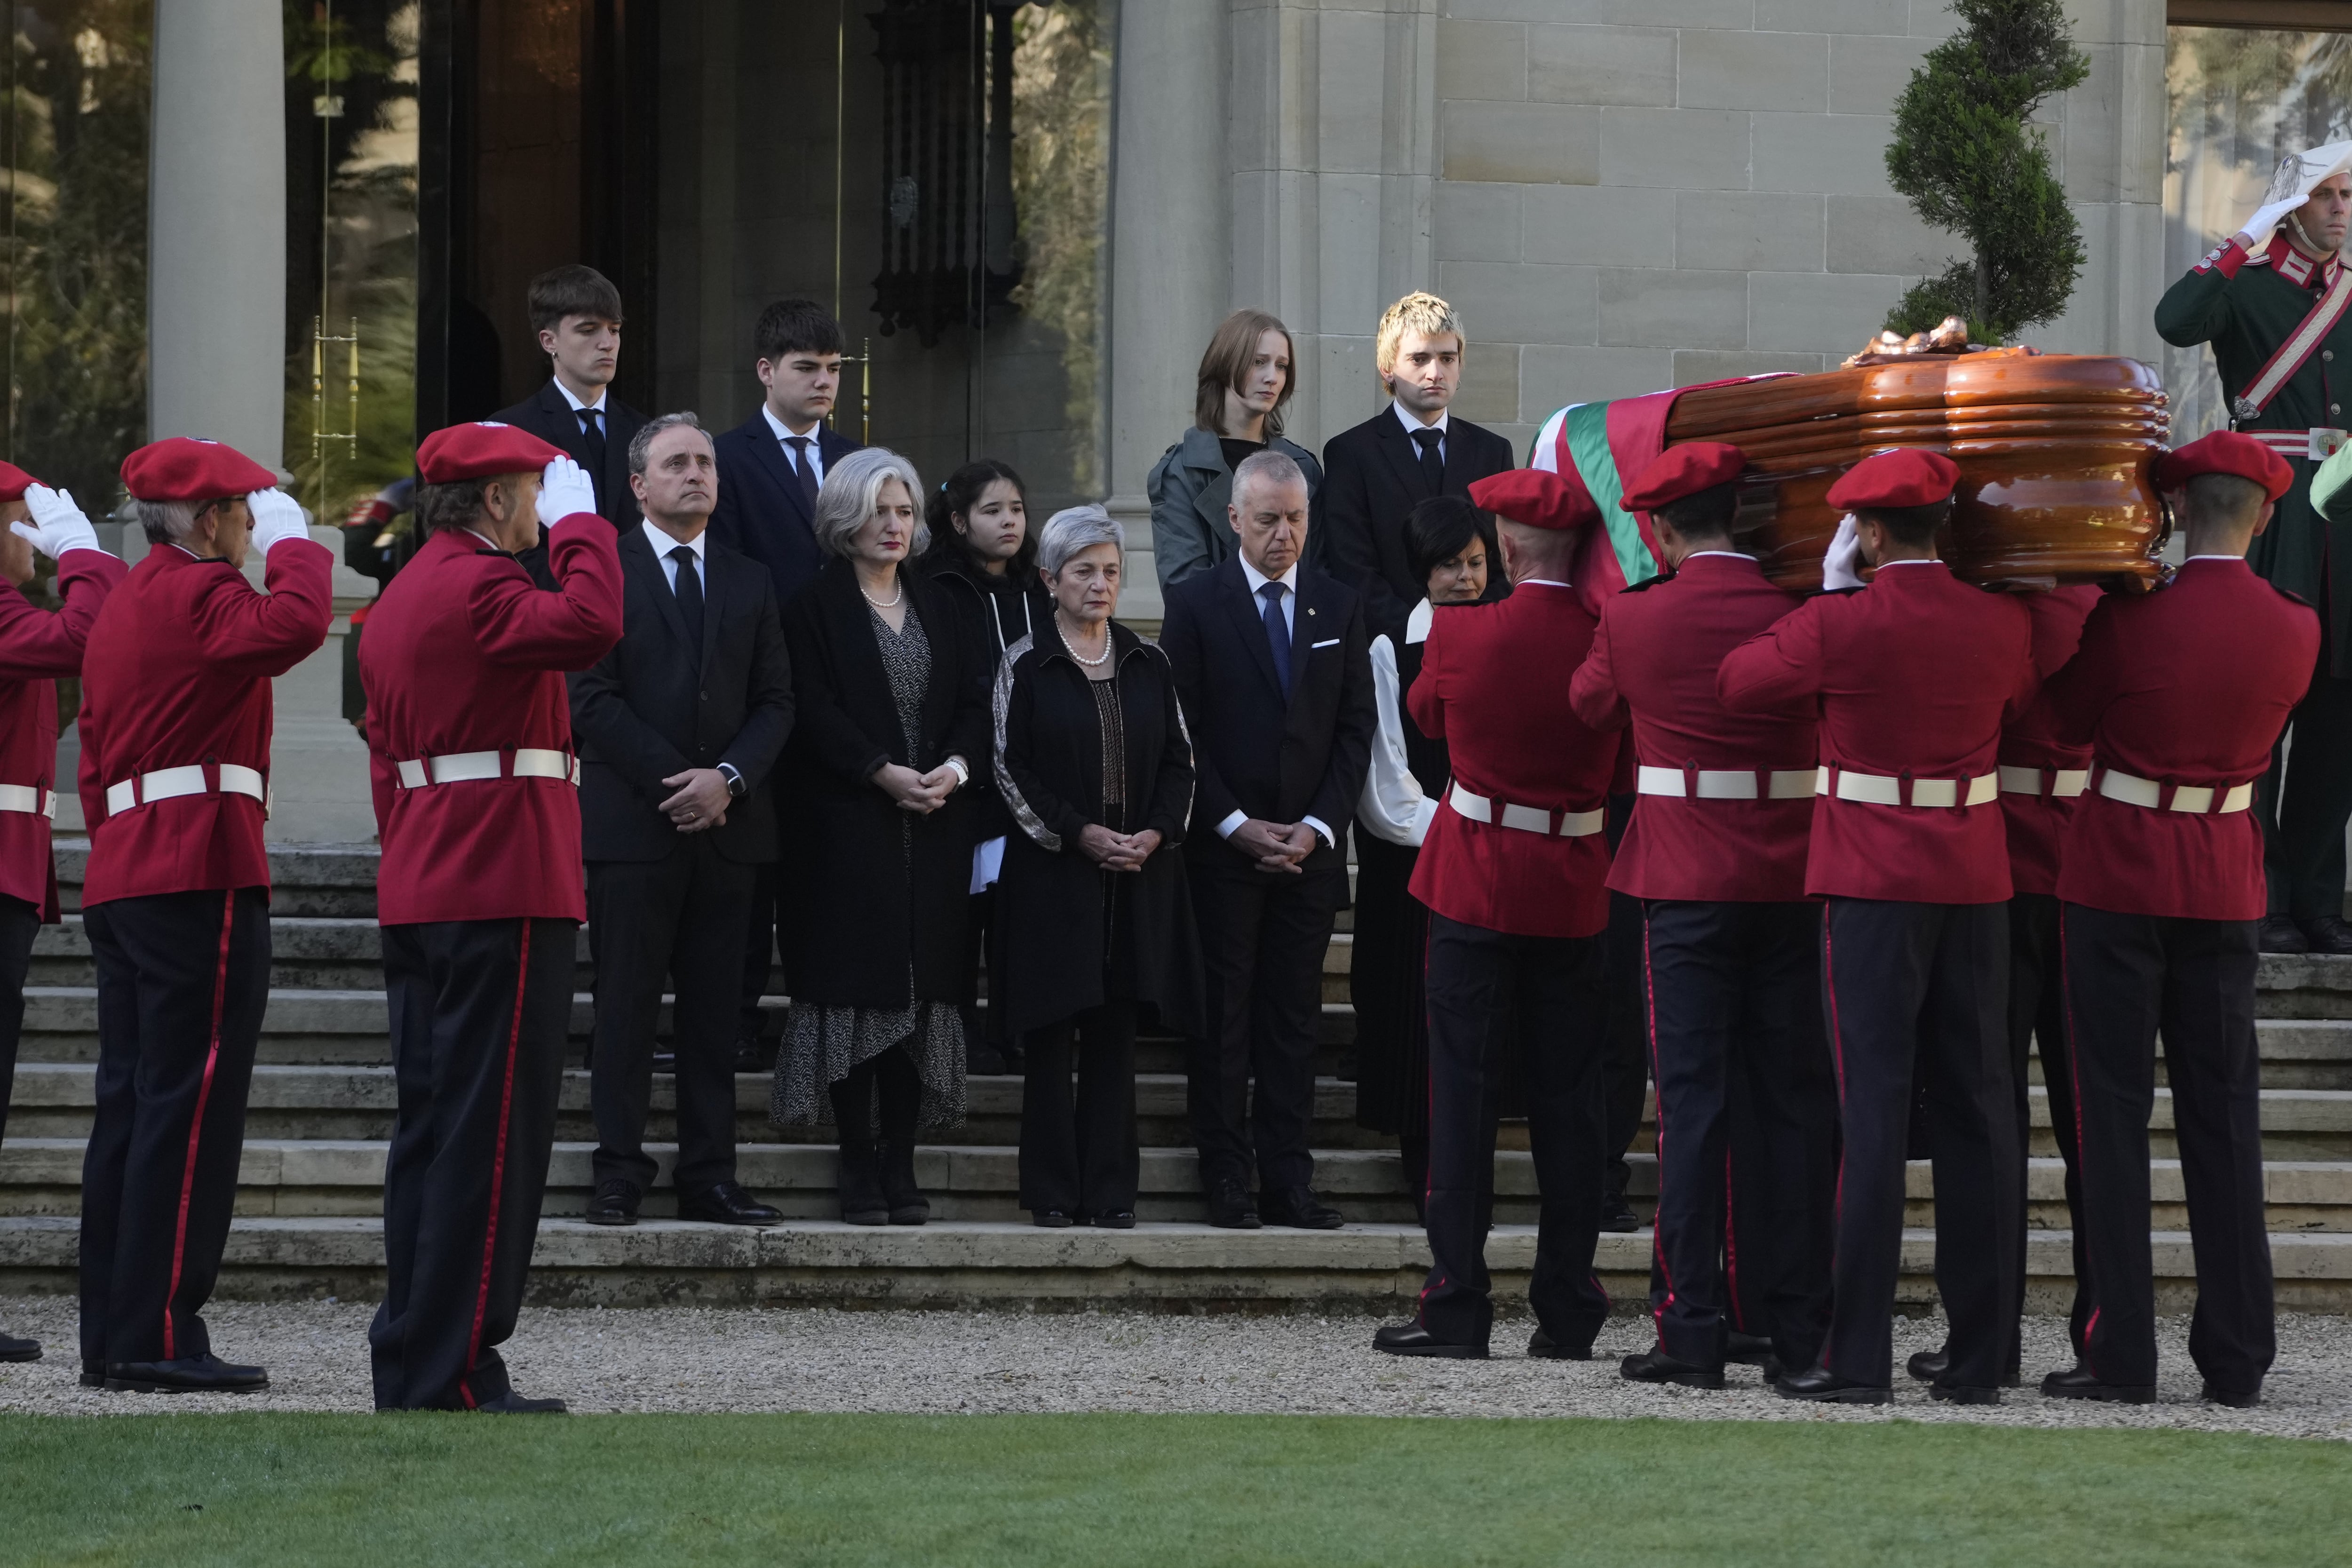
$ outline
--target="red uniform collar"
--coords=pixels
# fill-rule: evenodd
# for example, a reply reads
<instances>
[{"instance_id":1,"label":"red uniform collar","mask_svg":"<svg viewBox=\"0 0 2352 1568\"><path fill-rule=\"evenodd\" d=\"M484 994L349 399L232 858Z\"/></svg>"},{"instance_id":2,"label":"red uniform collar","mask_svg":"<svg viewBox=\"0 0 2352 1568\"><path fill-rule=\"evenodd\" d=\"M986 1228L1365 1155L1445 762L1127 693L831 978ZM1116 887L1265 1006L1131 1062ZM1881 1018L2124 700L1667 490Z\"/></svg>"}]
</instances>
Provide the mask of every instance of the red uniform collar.
<instances>
[{"instance_id":1,"label":"red uniform collar","mask_svg":"<svg viewBox=\"0 0 2352 1568\"><path fill-rule=\"evenodd\" d=\"M2332 286L2343 265L2341 252L2317 261L2295 246L2284 231L2273 235L2263 253L2263 258L2282 278L2301 287L2313 287L2314 273L2319 274L2318 287Z\"/></svg>"}]
</instances>

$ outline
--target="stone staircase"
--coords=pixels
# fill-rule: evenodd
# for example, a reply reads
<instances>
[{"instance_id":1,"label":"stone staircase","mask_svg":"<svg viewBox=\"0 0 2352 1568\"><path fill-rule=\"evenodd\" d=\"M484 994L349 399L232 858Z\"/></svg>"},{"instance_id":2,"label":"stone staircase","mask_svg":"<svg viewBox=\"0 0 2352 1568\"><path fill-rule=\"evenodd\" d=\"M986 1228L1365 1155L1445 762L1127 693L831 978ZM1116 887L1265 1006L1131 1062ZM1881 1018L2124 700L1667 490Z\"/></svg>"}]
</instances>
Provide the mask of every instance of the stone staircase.
<instances>
[{"instance_id":1,"label":"stone staircase","mask_svg":"<svg viewBox=\"0 0 2352 1568\"><path fill-rule=\"evenodd\" d=\"M1353 1085L1339 1077L1351 1029L1344 929L1328 953L1315 1120L1318 1188L1350 1221L1339 1233L1223 1232L1203 1225L1177 1041L1148 1038L1138 1051L1143 1187L1137 1231L1036 1230L1015 1205L1019 1078L974 1078L959 1142L923 1148L917 1167L937 1217L925 1228L851 1228L835 1221L833 1148L767 1122L768 1081L747 1075L737 1083L741 1180L790 1217L763 1233L677 1221L667 1187L657 1184L637 1228L606 1229L583 1224L593 1144L585 1070L568 1072L531 1288L536 1300L573 1303L796 1300L910 1304L1118 1302L1171 1310L1287 1306L1389 1311L1412 1300L1427 1263L1391 1141L1353 1126ZM394 1101L373 897L373 847L274 850L274 987L252 1092L224 1295L366 1297L381 1290L381 1180ZM2261 1024L2268 1199L2282 1304L2331 1311L2352 1304L2352 959L2265 959ZM81 1155L90 1122L96 1043L91 956L76 914L37 941L8 1138L0 1151L0 1291L71 1289ZM2060 1171L2038 1086L2028 1271L2037 1305L2059 1303L2072 1287ZM2159 1089L2155 1121L2152 1221L2160 1288L2175 1306L2189 1294L2189 1247L2168 1096ZM1497 1160L1497 1234L1490 1252L1500 1292L1517 1292L1533 1253L1534 1184L1521 1128L1507 1127ZM1931 1179L1925 1164L1912 1167L1904 1300L1932 1301ZM1647 1232L1601 1237L1601 1273L1612 1293L1630 1303L1647 1290ZM667 1182L673 1104L667 1079L656 1078L651 1137ZM1636 1208L1645 1214L1654 1186L1647 1110L1633 1158ZM572 1033L585 1047L592 981L583 933ZM62 840L58 858L68 911L74 910L86 847Z\"/></svg>"}]
</instances>

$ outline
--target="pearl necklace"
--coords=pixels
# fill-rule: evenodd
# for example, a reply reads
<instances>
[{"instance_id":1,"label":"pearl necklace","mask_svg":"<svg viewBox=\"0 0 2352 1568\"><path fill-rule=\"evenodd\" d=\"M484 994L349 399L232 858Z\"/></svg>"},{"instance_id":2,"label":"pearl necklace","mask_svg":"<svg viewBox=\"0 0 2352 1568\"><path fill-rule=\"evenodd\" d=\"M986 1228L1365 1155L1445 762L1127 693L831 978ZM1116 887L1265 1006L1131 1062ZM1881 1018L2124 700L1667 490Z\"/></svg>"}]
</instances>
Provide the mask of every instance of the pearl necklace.
<instances>
[{"instance_id":1,"label":"pearl necklace","mask_svg":"<svg viewBox=\"0 0 2352 1568\"><path fill-rule=\"evenodd\" d=\"M880 608L897 607L903 601L905 589L903 577L897 579L898 590L894 597L887 601L878 600L866 593L861 584L858 590L862 597L871 605Z\"/></svg>"},{"instance_id":2,"label":"pearl necklace","mask_svg":"<svg viewBox=\"0 0 2352 1568\"><path fill-rule=\"evenodd\" d=\"M1090 659L1078 653L1074 640L1066 626L1062 628L1065 643L1076 661L1088 668L1099 668L1108 661L1111 654L1111 643L1106 625L1104 635L1103 653ZM1057 624L1059 620L1058 611L1056 616Z\"/></svg>"}]
</instances>

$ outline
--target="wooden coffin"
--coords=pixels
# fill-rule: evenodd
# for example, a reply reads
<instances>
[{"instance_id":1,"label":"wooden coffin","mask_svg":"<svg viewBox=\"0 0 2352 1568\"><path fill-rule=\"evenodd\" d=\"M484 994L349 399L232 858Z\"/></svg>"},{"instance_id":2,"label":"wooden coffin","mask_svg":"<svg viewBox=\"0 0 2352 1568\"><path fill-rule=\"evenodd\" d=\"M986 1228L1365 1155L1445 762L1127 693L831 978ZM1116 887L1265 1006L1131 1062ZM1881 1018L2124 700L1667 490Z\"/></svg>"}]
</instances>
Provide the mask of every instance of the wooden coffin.
<instances>
[{"instance_id":1,"label":"wooden coffin","mask_svg":"<svg viewBox=\"0 0 2352 1568\"><path fill-rule=\"evenodd\" d=\"M2167 398L2152 368L2133 359L1998 351L1919 355L1825 373L1695 389L1677 398L1666 426L1667 445L1694 440L1734 442L1748 458L1737 527L1775 582L1792 587L1818 587L1822 560L1842 518L1824 497L1838 476L1867 455L1892 447L1920 447L1948 455L1961 469L1954 519L1940 544L1958 574L1972 581L2038 587L2073 582L2155 583L2168 522L2150 478L2168 430Z\"/></svg>"}]
</instances>

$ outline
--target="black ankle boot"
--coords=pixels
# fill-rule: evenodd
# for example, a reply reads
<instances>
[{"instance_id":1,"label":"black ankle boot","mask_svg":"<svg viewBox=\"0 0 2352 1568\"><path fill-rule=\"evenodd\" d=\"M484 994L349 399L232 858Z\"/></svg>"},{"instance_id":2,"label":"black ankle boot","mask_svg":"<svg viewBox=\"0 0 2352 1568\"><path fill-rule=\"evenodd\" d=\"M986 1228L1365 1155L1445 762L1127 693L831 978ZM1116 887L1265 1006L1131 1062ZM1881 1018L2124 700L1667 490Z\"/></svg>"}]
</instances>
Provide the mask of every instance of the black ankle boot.
<instances>
[{"instance_id":1,"label":"black ankle boot","mask_svg":"<svg viewBox=\"0 0 2352 1568\"><path fill-rule=\"evenodd\" d=\"M877 1145L880 1186L887 1204L888 1223L900 1226L921 1226L929 1218L929 1205L918 1186L914 1172L914 1142L910 1140L896 1140Z\"/></svg>"},{"instance_id":2,"label":"black ankle boot","mask_svg":"<svg viewBox=\"0 0 2352 1568\"><path fill-rule=\"evenodd\" d=\"M877 1146L870 1143L842 1143L839 1152L837 1184L843 1221L851 1225L877 1226L887 1224L891 1216L879 1178Z\"/></svg>"}]
</instances>

